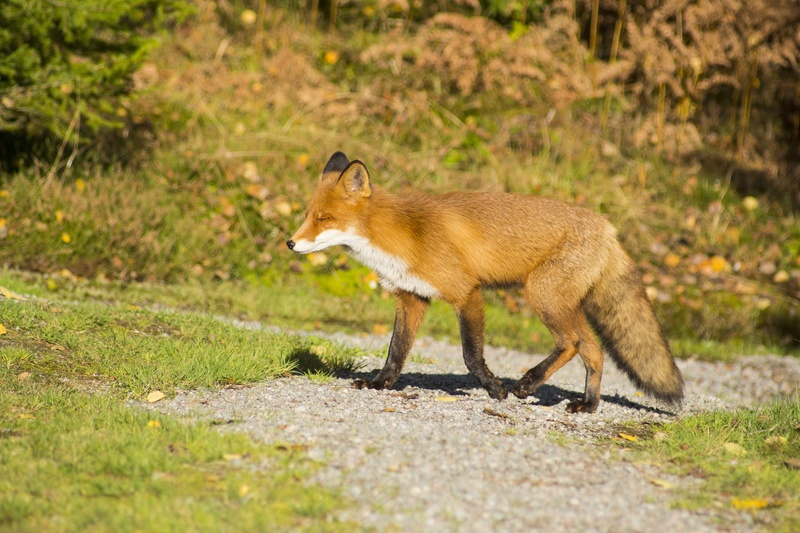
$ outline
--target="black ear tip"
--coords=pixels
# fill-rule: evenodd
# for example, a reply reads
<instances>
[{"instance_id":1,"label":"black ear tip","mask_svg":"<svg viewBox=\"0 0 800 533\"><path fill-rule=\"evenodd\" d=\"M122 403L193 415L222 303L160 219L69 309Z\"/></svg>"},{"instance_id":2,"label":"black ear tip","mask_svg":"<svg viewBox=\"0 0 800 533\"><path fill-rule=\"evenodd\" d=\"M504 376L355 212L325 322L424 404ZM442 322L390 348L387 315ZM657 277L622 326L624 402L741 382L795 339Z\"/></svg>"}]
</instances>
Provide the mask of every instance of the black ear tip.
<instances>
[{"instance_id":1,"label":"black ear tip","mask_svg":"<svg viewBox=\"0 0 800 533\"><path fill-rule=\"evenodd\" d=\"M335 172L341 172L349 165L349 161L345 154L337 151L331 156L326 165L322 173Z\"/></svg>"}]
</instances>

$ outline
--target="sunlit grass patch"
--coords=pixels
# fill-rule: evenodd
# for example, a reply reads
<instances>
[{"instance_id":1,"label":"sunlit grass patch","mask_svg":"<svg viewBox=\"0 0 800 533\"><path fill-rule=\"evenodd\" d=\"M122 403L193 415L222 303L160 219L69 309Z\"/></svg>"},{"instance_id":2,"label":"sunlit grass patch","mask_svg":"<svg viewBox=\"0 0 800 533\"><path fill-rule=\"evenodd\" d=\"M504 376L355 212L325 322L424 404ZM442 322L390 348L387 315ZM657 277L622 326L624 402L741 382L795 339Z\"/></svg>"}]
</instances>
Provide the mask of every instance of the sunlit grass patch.
<instances>
[{"instance_id":1,"label":"sunlit grass patch","mask_svg":"<svg viewBox=\"0 0 800 533\"><path fill-rule=\"evenodd\" d=\"M249 383L291 373L312 371L333 373L353 370L357 366L356 357L362 353L311 337L303 338L254 329L243 328L210 315L151 311L132 305L117 307L96 303L54 303L38 300L23 302L0 300L0 308L7 331L2 343L15 351L23 347L30 355L9 363L11 370L56 379L63 375L87 378L99 378L139 397L152 390L168 391Z\"/></svg>"},{"instance_id":2,"label":"sunlit grass patch","mask_svg":"<svg viewBox=\"0 0 800 533\"><path fill-rule=\"evenodd\" d=\"M170 417L127 407L116 397L108 394L85 394L63 385L47 385L34 378L19 383L14 373L0 372L0 529L11 531L153 531L224 530L255 531L305 529L336 531L346 527L331 520L334 512L343 502L336 493L307 485L302 481L316 466L301 455L282 453L268 444L257 444L241 434L221 433L203 425L187 425Z\"/></svg>"},{"instance_id":3,"label":"sunlit grass patch","mask_svg":"<svg viewBox=\"0 0 800 533\"><path fill-rule=\"evenodd\" d=\"M316 466L299 450L292 451L252 441L244 435L222 434L201 423L190 426L175 418L126 406L125 398L161 397L179 389L246 384L292 373L307 373L322 378L357 368L360 352L322 339L272 333L257 327L247 328L211 315L146 310L129 303L120 305L81 301L18 300L1 297L0 306L0 432L0 530L19 531L189 531L352 530L332 519L335 511L345 503L338 493L307 484L306 479ZM35 291L26 282L10 283L20 297Z\"/></svg>"},{"instance_id":4,"label":"sunlit grass patch","mask_svg":"<svg viewBox=\"0 0 800 533\"><path fill-rule=\"evenodd\" d=\"M772 531L797 531L800 526L800 428L800 400L797 396L753 408L744 408L733 411L717 411L694 416L653 428L652 438L642 439L636 444L625 442L625 446L633 446L641 455L673 473L694 476L702 480L696 489L678 495L678 504L692 508L710 506L723 509L754 513L757 521L769 525Z\"/></svg>"}]
</instances>

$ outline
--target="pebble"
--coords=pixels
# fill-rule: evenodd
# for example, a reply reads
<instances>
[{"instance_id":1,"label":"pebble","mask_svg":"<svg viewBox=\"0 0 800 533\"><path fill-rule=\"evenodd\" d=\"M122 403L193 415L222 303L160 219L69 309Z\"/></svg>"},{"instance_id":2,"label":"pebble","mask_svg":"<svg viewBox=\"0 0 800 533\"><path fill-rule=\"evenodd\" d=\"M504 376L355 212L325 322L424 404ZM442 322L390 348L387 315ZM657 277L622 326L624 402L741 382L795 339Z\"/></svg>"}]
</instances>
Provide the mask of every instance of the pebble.
<instances>
[{"instance_id":1,"label":"pebble","mask_svg":"<svg viewBox=\"0 0 800 533\"><path fill-rule=\"evenodd\" d=\"M578 358L561 369L532 397L522 401L510 395L506 401L491 400L464 367L459 346L427 338L418 340L412 353L431 363L409 363L393 389L381 391L351 389L353 378L371 378L384 360L365 356L363 370L319 384L301 376L272 380L239 390L190 390L156 404L140 403L141 407L193 419L234 420L216 427L221 431L241 431L258 440L307 446L307 456L322 463L311 481L343 491L350 503L334 518L381 530L461 532L583 531L600 532L666 531L754 531L760 528L757 517L730 509L683 510L670 505L676 495L698 485L699 479L669 475L655 466L630 462L619 449L596 445L599 440L617 436L622 424L633 422L664 422L710 410L753 404L794 393L800 384L800 359L775 356L750 356L733 363L710 363L693 360L677 361L686 382L686 400L679 411L642 396L612 364L606 365L600 407L595 415L565 413L566 403L582 394L584 371ZM528 369L544 357L504 348L486 347L486 363L509 387ZM389 335L352 336L337 334L326 336L347 345L372 350L388 345ZM654 477L675 487L669 490L651 482ZM459 401L441 401L441 397L455 397Z\"/></svg>"}]
</instances>

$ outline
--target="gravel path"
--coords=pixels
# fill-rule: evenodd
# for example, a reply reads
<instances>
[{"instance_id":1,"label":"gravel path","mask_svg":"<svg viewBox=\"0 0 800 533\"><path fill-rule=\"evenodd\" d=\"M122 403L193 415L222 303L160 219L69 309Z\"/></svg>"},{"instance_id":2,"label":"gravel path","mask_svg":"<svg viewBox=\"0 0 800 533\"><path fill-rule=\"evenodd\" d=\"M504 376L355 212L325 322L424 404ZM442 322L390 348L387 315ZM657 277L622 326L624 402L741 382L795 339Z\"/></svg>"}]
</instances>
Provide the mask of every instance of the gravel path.
<instances>
[{"instance_id":1,"label":"gravel path","mask_svg":"<svg viewBox=\"0 0 800 533\"><path fill-rule=\"evenodd\" d=\"M662 421L674 418L676 413L637 393L625 377L609 364L603 379L603 399L596 415L566 414L566 403L583 391L584 369L577 359L558 372L534 397L522 401L512 396L502 402L491 400L464 368L459 347L425 338L416 343L411 361L392 391L355 390L349 386L353 377L369 378L384 360L366 357L364 370L348 377L320 383L301 377L279 379L240 389L189 392L148 407L187 417L220 420L225 430L241 431L264 441L301 445L311 457L324 463L314 482L344 490L354 504L339 516L379 530L422 531L693 531L758 531L751 514L722 510L689 511L670 508L671 492L653 481L668 481L678 491L699 482L692 478L675 478L651 466L625 460L625 451L592 445L597 439L617 435L628 421ZM687 398L680 415L741 404L750 404L794 391L800 383L800 359L752 356L732 365L679 361L687 386ZM486 347L487 364L510 385L542 357L506 349ZM331 335L334 340L371 350L387 345L390 337Z\"/></svg>"}]
</instances>

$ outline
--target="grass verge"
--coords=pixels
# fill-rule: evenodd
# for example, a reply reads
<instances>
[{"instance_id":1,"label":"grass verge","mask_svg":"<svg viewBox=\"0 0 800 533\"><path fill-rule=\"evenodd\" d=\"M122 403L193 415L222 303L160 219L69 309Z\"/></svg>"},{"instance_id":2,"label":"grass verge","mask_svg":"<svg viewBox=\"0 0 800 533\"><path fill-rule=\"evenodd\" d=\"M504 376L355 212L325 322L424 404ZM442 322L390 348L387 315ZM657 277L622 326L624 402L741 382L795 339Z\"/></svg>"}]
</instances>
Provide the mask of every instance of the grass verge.
<instances>
[{"instance_id":1,"label":"grass verge","mask_svg":"<svg viewBox=\"0 0 800 533\"><path fill-rule=\"evenodd\" d=\"M771 531L800 531L800 406L799 397L774 402L759 407L706 413L656 427L651 438L643 439L632 446L648 460L655 461L671 473L694 476L703 480L696 488L679 496L677 505L690 508L709 507L736 512L753 513L756 522L769 526Z\"/></svg>"},{"instance_id":2,"label":"grass verge","mask_svg":"<svg viewBox=\"0 0 800 533\"><path fill-rule=\"evenodd\" d=\"M188 425L174 418L126 406L125 398L142 396L148 392L242 384L292 372L315 376L355 368L356 351L342 349L320 339L300 338L238 327L213 317L149 311L132 306L0 299L0 492L0 531L216 531L230 529L246 531L302 530L333 531L353 528L330 519L334 510L345 504L338 493L311 486L305 480L316 466L298 449L256 443L241 435L221 434L204 423ZM11 289L25 291L27 285L17 282Z\"/></svg>"},{"instance_id":3,"label":"grass verge","mask_svg":"<svg viewBox=\"0 0 800 533\"><path fill-rule=\"evenodd\" d=\"M378 289L370 289L368 283L372 281L369 271L361 266L347 271L311 272L274 279L253 277L243 280L205 282L198 280L180 285L112 282L102 283L0 269L0 285L30 294L71 300L112 302L119 306L160 307L205 312L251 320L256 320L291 329L354 333L382 333L391 331L394 318L395 307L393 298ZM548 353L552 348L552 338L545 326L525 307L509 309L510 297L496 291L486 291L486 343L536 353ZM698 339L687 335L686 337L671 337L670 341L676 357L692 357L712 361L730 361L741 355L786 353L781 346L759 343L740 338L727 342ZM460 343L460 337L455 313L447 304L434 301L421 326L420 334Z\"/></svg>"}]
</instances>

